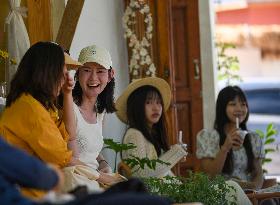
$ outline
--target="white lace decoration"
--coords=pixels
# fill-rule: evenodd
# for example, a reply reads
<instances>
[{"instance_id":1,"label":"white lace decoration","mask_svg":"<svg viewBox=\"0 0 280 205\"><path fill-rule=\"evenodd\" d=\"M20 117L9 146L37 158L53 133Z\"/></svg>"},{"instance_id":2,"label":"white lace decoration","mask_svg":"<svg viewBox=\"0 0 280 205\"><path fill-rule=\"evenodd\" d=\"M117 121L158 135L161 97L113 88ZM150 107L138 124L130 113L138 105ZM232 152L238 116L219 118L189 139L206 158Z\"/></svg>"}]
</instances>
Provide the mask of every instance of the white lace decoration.
<instances>
[{"instance_id":1,"label":"white lace decoration","mask_svg":"<svg viewBox=\"0 0 280 205\"><path fill-rule=\"evenodd\" d=\"M125 30L124 38L129 39L129 45L132 49L132 53L129 65L129 70L133 80L145 72L145 76L155 76L156 69L149 54L148 50L151 45L149 41L151 41L153 28L152 21L152 16L150 12L150 8L147 4L142 1L138 2L138 0L131 0L125 11L123 18L123 26ZM135 33L136 32L132 29L135 25L137 23L135 18L137 11L144 15L144 22L146 27L144 36L140 41ZM141 73L141 67L144 70ZM144 75L139 77L145 77Z\"/></svg>"}]
</instances>

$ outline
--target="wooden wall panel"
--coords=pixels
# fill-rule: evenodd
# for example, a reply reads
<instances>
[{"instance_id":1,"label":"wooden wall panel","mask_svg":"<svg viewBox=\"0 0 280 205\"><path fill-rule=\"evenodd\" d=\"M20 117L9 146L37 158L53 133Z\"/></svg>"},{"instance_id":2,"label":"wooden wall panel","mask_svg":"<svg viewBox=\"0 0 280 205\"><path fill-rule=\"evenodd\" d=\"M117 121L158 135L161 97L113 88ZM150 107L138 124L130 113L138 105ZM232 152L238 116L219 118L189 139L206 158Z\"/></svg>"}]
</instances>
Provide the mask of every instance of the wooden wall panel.
<instances>
[{"instance_id":1,"label":"wooden wall panel","mask_svg":"<svg viewBox=\"0 0 280 205\"><path fill-rule=\"evenodd\" d=\"M182 7L176 8L176 6L173 10L172 23L173 21L173 35L174 57L174 67L176 70L175 74L176 86L178 88L188 87L190 86L188 73L186 67L187 69L188 55L188 48L187 35L188 33L186 25L187 24L186 20L186 7Z\"/></svg>"},{"instance_id":2,"label":"wooden wall panel","mask_svg":"<svg viewBox=\"0 0 280 205\"><path fill-rule=\"evenodd\" d=\"M203 128L202 106L201 89L201 77L197 65L199 63L200 52L199 47L198 4L196 0L171 0L172 4L171 9L172 34L173 34L172 42L173 48L173 54L175 74L175 79L176 93L175 104L177 108L177 115L178 125L177 129L183 131L183 141L188 144L188 152L187 161L180 164L180 174L184 175L187 169L199 170L199 162L196 158L196 136L198 131ZM193 62L198 62L197 64Z\"/></svg>"},{"instance_id":3,"label":"wooden wall panel","mask_svg":"<svg viewBox=\"0 0 280 205\"><path fill-rule=\"evenodd\" d=\"M63 17L61 23L57 36L56 41L58 43L66 49L70 50L71 45L75 32L78 21L84 4L84 0L68 0L66 7L64 11Z\"/></svg>"},{"instance_id":4,"label":"wooden wall panel","mask_svg":"<svg viewBox=\"0 0 280 205\"><path fill-rule=\"evenodd\" d=\"M39 41L49 41L53 39L52 36L51 12L50 0L27 0L28 14L28 27L27 27L29 35L31 45Z\"/></svg>"}]
</instances>

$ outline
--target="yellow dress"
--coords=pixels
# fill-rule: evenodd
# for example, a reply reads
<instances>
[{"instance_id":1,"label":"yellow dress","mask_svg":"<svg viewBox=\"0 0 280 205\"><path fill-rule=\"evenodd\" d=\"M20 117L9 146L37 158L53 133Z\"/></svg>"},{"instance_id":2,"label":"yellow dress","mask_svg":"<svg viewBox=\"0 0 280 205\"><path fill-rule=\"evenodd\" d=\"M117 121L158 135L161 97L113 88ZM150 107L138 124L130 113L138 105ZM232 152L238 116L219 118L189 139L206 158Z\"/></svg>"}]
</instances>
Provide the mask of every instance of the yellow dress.
<instances>
[{"instance_id":1,"label":"yellow dress","mask_svg":"<svg viewBox=\"0 0 280 205\"><path fill-rule=\"evenodd\" d=\"M45 162L55 164L62 168L68 164L71 158L72 152L67 149L67 143L69 136L62 121L59 121L57 111L49 111L38 101L29 94L23 94L9 107L4 110L0 120L0 135L9 143L23 150ZM43 196L44 192L32 189L23 189L23 193L27 196L33 198L37 198Z\"/></svg>"}]
</instances>

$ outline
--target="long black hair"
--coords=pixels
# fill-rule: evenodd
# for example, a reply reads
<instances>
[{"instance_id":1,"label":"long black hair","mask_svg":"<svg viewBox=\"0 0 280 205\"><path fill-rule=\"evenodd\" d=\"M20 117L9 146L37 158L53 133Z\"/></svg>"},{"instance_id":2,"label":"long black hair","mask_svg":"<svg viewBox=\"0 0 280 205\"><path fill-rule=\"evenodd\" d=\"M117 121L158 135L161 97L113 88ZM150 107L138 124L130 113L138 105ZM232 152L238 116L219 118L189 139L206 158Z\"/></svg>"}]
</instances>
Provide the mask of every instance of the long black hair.
<instances>
[{"instance_id":1,"label":"long black hair","mask_svg":"<svg viewBox=\"0 0 280 205\"><path fill-rule=\"evenodd\" d=\"M243 91L237 86L228 86L224 88L219 92L216 104L216 117L214 125L214 129L219 133L220 139L220 148L224 143L226 138L225 129L225 125L230 122L230 121L226 113L226 109L229 102L234 100L237 96L242 102L246 103L248 110L247 114L244 121L240 123L240 128L243 130L247 130L247 128L246 124L248 120L249 116L249 112L248 103L245 95ZM250 140L250 134L247 134L244 140L243 146L245 148L248 160L247 167L247 172L250 173L253 171L254 166L253 161L254 161L254 157ZM231 174L233 170L233 155L232 148L227 155L222 172L227 174Z\"/></svg>"},{"instance_id":2,"label":"long black hair","mask_svg":"<svg viewBox=\"0 0 280 205\"><path fill-rule=\"evenodd\" d=\"M18 69L13 78L11 82L10 90L7 97L6 106L8 107L20 97L24 93L29 94L37 100L47 109L54 109L54 103L57 96L55 95L57 92L61 82L64 76L63 69L65 63L64 54L62 47L55 43L51 42L38 42L30 47L23 57L19 64Z\"/></svg>"},{"instance_id":3,"label":"long black hair","mask_svg":"<svg viewBox=\"0 0 280 205\"><path fill-rule=\"evenodd\" d=\"M99 113L103 113L104 109L107 113L112 113L116 111L114 100L115 79L116 78L112 78L108 84L106 86L102 92L98 95L96 103L96 108L97 108L96 112ZM80 106L82 102L82 96L83 92L79 82L77 81L72 92L73 98L75 102L78 106ZM80 70L78 70L75 75L75 79L77 80L78 79L79 71ZM112 67L109 71L108 69L108 73L109 75L111 71L112 73Z\"/></svg>"},{"instance_id":4,"label":"long black hair","mask_svg":"<svg viewBox=\"0 0 280 205\"><path fill-rule=\"evenodd\" d=\"M127 101L127 114L128 124L130 128L134 128L142 132L142 133L147 140L153 144L159 157L161 150L168 151L167 137L166 122L162 97L159 91L155 87L146 85L139 88L134 91L129 97ZM161 116L158 122L152 126L152 130L148 127L146 118L145 113L145 104L147 99L152 96L154 98L159 97L161 101L163 111Z\"/></svg>"}]
</instances>

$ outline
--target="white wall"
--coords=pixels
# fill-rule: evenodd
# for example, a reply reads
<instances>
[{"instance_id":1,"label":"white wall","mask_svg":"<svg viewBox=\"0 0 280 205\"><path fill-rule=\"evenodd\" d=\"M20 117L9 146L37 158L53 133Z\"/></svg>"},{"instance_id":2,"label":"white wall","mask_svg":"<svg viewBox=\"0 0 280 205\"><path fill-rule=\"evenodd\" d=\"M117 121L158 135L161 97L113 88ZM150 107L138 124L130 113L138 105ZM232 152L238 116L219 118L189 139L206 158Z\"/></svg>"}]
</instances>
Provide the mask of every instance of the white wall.
<instances>
[{"instance_id":1,"label":"white wall","mask_svg":"<svg viewBox=\"0 0 280 205\"><path fill-rule=\"evenodd\" d=\"M203 0L199 0L199 6L200 40L201 63L202 81L202 86L203 108L203 120L204 128L213 128L213 125L215 117L215 112L216 90L217 75L216 72L216 58L214 54L214 7L212 0L207 1Z\"/></svg>"},{"instance_id":2,"label":"white wall","mask_svg":"<svg viewBox=\"0 0 280 205\"><path fill-rule=\"evenodd\" d=\"M71 47L70 52L73 57L77 59L80 51L84 47L94 44L96 44L105 48L110 52L116 73L116 82L115 97L117 97L126 86L128 82L127 52L125 39L123 38L122 17L124 5L123 4L123 0L85 0L85 1L77 27ZM126 127L117 118L114 114L110 114L106 116L103 133L104 138L113 138L118 141L121 141L123 135ZM105 150L104 155L111 165L113 165L114 156L109 152Z\"/></svg>"}]
</instances>

